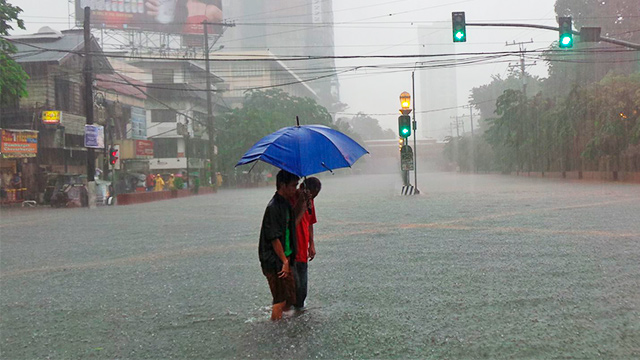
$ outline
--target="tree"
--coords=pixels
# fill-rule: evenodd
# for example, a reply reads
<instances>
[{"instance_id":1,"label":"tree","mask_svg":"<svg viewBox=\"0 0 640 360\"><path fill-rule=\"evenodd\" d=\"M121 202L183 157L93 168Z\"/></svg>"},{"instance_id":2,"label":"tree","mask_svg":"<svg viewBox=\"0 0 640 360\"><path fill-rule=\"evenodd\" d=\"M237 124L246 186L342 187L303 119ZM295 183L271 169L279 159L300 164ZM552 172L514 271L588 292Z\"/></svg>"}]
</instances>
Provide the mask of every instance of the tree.
<instances>
[{"instance_id":1,"label":"tree","mask_svg":"<svg viewBox=\"0 0 640 360\"><path fill-rule=\"evenodd\" d=\"M489 120L490 127L485 131L485 137L488 143L492 146L497 157L498 163L502 164L501 171L508 172L515 170L522 171L524 163L527 145L526 106L526 101L521 91L515 90L506 90L498 99L496 103L496 113L499 117Z\"/></svg>"},{"instance_id":2,"label":"tree","mask_svg":"<svg viewBox=\"0 0 640 360\"><path fill-rule=\"evenodd\" d=\"M0 109L14 104L21 97L27 96L26 85L26 80L29 78L20 65L19 65L12 59L11 55L16 53L16 47L3 37L9 35L9 31L13 29L11 22L15 21L20 29L25 29L23 20L19 19L18 14L23 11L21 8L14 6L4 0L0 0L0 96Z\"/></svg>"},{"instance_id":3,"label":"tree","mask_svg":"<svg viewBox=\"0 0 640 360\"><path fill-rule=\"evenodd\" d=\"M546 87L548 96L567 95L574 85L585 86L599 81L609 73L618 74L629 74L639 71L640 58L637 51L625 51L626 48L605 43L581 43L578 38L572 51L558 51L557 45L552 46L545 54L545 58L549 65L549 77ZM637 30L640 26L640 9L637 0L610 0L604 1L582 0L556 0L555 9L558 16L571 16L573 20L573 27L577 30L585 26L600 27L602 36L628 41L635 43L640 43L640 34Z\"/></svg>"},{"instance_id":4,"label":"tree","mask_svg":"<svg viewBox=\"0 0 640 360\"><path fill-rule=\"evenodd\" d=\"M362 140L372 140L393 139L397 136L394 131L389 129L383 130L378 120L367 115L361 112L349 120L346 120L350 126L351 130L359 135Z\"/></svg>"},{"instance_id":5,"label":"tree","mask_svg":"<svg viewBox=\"0 0 640 360\"><path fill-rule=\"evenodd\" d=\"M591 85L587 90L587 95L589 99L588 124L593 124L591 138L585 146L582 156L592 160L602 156L609 157L615 160L614 166L616 170L621 170L621 158L624 152L632 145L636 145L640 140L640 74L635 74L631 76L608 76L598 83Z\"/></svg>"},{"instance_id":6,"label":"tree","mask_svg":"<svg viewBox=\"0 0 640 360\"><path fill-rule=\"evenodd\" d=\"M491 75L492 81L488 84L473 88L470 95L469 100L479 110L483 122L494 117L495 117L497 99L507 90L518 90L522 89L522 80L519 73L512 72L504 79L499 75ZM534 94L541 90L542 82L538 77L527 76L526 78L528 89L528 93Z\"/></svg>"},{"instance_id":7,"label":"tree","mask_svg":"<svg viewBox=\"0 0 640 360\"><path fill-rule=\"evenodd\" d=\"M218 138L220 171L227 174L233 173L235 164L250 147L264 136L284 127L296 125L296 116L298 116L301 125L316 124L334 127L331 116L327 110L312 99L293 96L279 89L271 89L264 91L254 91L246 94L242 107L222 115L218 119L217 125L219 133ZM252 172L259 173L263 170L268 169L267 165L260 163Z\"/></svg>"}]
</instances>

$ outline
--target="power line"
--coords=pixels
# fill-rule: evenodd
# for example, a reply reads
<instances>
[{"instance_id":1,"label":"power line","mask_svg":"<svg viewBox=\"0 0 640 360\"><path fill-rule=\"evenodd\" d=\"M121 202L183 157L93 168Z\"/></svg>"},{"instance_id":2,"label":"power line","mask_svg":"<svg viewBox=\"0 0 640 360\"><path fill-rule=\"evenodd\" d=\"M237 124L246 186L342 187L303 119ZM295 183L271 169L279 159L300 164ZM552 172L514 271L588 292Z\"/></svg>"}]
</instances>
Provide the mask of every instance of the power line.
<instances>
[{"instance_id":1,"label":"power line","mask_svg":"<svg viewBox=\"0 0 640 360\"><path fill-rule=\"evenodd\" d=\"M237 54L231 54L227 55L223 53L217 55L209 60L212 62L245 62L268 61L308 61L312 60L345 59L397 59L420 58L431 58L446 57L482 55L486 56L495 55L516 55L520 53L519 51L496 51L494 52L475 52L453 53L427 54L406 54L384 55L322 55L318 56L312 55L291 55L284 57L267 57L258 54L254 55L250 54L240 56L239 58ZM150 60L173 61L204 61L204 59L197 57L190 57L172 58L156 56L139 56L110 54L102 52L92 52L93 55L99 55L109 58L118 58L132 60ZM18 40L6 38L8 41L46 51L70 53L82 56L82 52L70 50L52 49L43 47ZM611 50L601 49L574 50L572 53L607 53L636 52L637 50L616 48ZM528 54L562 52L562 51L543 49L527 50L524 52Z\"/></svg>"}]
</instances>

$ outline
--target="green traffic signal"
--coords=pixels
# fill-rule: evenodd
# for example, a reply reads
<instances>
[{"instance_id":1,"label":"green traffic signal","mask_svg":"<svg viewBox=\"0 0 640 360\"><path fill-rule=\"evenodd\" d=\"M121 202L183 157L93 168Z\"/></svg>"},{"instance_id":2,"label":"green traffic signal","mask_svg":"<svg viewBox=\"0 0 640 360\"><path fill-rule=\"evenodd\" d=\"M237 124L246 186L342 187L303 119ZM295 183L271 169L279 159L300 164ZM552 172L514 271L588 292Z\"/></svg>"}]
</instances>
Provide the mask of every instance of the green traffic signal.
<instances>
[{"instance_id":1,"label":"green traffic signal","mask_svg":"<svg viewBox=\"0 0 640 360\"><path fill-rule=\"evenodd\" d=\"M453 41L454 42L466 42L466 27L465 12L452 12L452 17Z\"/></svg>"},{"instance_id":2,"label":"green traffic signal","mask_svg":"<svg viewBox=\"0 0 640 360\"><path fill-rule=\"evenodd\" d=\"M572 17L558 17L559 29L559 48L572 48L573 46Z\"/></svg>"},{"instance_id":3,"label":"green traffic signal","mask_svg":"<svg viewBox=\"0 0 640 360\"><path fill-rule=\"evenodd\" d=\"M399 133L400 137L405 138L409 137L411 134L411 121L410 116L406 115L403 115L398 117Z\"/></svg>"},{"instance_id":4,"label":"green traffic signal","mask_svg":"<svg viewBox=\"0 0 640 360\"><path fill-rule=\"evenodd\" d=\"M563 48L568 48L572 47L573 38L569 35L562 35L560 39L560 47Z\"/></svg>"}]
</instances>

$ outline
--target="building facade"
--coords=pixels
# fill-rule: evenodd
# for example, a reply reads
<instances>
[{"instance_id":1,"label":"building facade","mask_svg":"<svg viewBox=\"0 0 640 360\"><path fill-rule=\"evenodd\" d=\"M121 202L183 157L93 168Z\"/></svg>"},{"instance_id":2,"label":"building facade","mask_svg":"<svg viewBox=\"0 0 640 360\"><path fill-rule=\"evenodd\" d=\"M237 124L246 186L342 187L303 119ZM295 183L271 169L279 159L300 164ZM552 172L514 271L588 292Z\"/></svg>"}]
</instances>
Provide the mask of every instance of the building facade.
<instances>
[{"instance_id":1,"label":"building facade","mask_svg":"<svg viewBox=\"0 0 640 360\"><path fill-rule=\"evenodd\" d=\"M25 198L36 199L44 192L47 176L62 173L87 174L87 150L84 146L84 135L86 120L84 79L83 75L84 59L80 54L84 50L85 44L82 30L57 31L45 27L35 34L7 37L18 48L14 58L22 67L29 77L26 84L29 96L19 99L13 108L4 109L0 117L0 127L4 129L23 130L31 130L37 132L37 155L26 158L9 158L3 153L2 168L20 173L25 190ZM113 70L96 41L92 39L90 46L93 53L93 69L95 74L111 74ZM48 121L43 118L44 112L52 112L58 115Z\"/></svg>"},{"instance_id":2,"label":"building facade","mask_svg":"<svg viewBox=\"0 0 640 360\"><path fill-rule=\"evenodd\" d=\"M153 142L153 158L149 162L150 172L164 174L175 173L196 175L205 178L208 166L209 150L208 122L206 88L206 72L204 62L190 61L182 61L180 59L150 60L133 61L129 63L144 71L135 75L139 81L146 83L147 92L146 107L146 129L147 139ZM213 112L214 117L228 109L218 94L218 86L223 80L211 73Z\"/></svg>"},{"instance_id":3,"label":"building facade","mask_svg":"<svg viewBox=\"0 0 640 360\"><path fill-rule=\"evenodd\" d=\"M224 51L232 52L245 51L267 51L280 59L295 56L326 57L322 59L289 62L285 62L289 70L305 81L310 88L317 94L318 102L332 113L339 102L340 95L338 77L335 72L334 49L333 8L331 0L292 0L276 1L254 0L237 1L223 0L223 6L225 10L225 17L244 24L226 30L219 43L225 46Z\"/></svg>"},{"instance_id":4,"label":"building facade","mask_svg":"<svg viewBox=\"0 0 640 360\"><path fill-rule=\"evenodd\" d=\"M229 107L236 108L241 106L246 92L255 89L265 89L277 87L293 96L312 99L318 102L320 100L319 96L311 86L303 81L299 76L273 54L267 51L246 51L248 52L226 53L224 54L240 61L234 62L224 62L216 63L216 69L225 76L225 81L221 87L224 101ZM226 82L227 77L232 80Z\"/></svg>"}]
</instances>

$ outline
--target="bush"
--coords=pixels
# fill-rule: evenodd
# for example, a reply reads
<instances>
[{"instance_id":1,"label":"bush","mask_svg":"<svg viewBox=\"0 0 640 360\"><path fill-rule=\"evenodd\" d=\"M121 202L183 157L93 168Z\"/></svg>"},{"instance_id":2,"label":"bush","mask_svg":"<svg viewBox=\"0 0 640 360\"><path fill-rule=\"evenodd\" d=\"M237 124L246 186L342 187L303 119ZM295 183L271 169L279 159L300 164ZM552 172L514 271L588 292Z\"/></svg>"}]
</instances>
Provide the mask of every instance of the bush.
<instances>
[{"instance_id":1,"label":"bush","mask_svg":"<svg viewBox=\"0 0 640 360\"><path fill-rule=\"evenodd\" d=\"M183 189L184 185L184 180L182 178L178 177L177 176L174 180L174 185L175 189Z\"/></svg>"}]
</instances>

